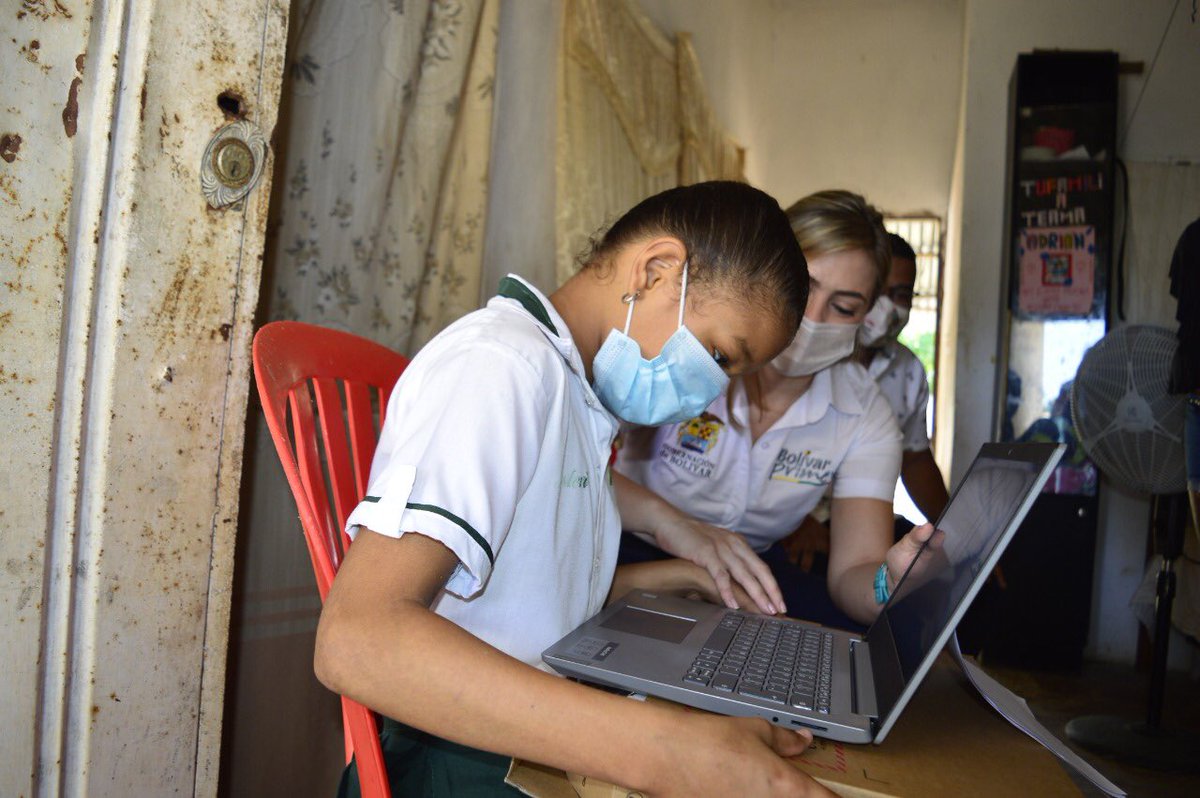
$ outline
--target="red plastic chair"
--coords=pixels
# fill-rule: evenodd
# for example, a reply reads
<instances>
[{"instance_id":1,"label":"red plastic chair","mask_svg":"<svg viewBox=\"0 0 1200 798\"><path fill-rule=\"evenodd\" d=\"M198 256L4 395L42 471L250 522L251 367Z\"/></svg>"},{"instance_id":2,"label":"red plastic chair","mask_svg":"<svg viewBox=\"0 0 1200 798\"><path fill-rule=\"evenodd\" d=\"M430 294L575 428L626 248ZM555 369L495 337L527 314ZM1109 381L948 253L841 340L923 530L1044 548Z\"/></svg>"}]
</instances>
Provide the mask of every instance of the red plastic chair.
<instances>
[{"instance_id":1,"label":"red plastic chair","mask_svg":"<svg viewBox=\"0 0 1200 798\"><path fill-rule=\"evenodd\" d=\"M267 324L258 331L253 341L253 368L265 418L298 508L298 512L323 603L350 541L343 531L347 516L364 496L376 443L390 393L409 359L376 343L348 333L297 322L282 321ZM341 697L347 762L356 757L363 798L391 798L379 740L377 720L371 710L345 696ZM373 419L372 394L378 403L378 428ZM321 449L316 438L317 427L321 434Z\"/></svg>"}]
</instances>

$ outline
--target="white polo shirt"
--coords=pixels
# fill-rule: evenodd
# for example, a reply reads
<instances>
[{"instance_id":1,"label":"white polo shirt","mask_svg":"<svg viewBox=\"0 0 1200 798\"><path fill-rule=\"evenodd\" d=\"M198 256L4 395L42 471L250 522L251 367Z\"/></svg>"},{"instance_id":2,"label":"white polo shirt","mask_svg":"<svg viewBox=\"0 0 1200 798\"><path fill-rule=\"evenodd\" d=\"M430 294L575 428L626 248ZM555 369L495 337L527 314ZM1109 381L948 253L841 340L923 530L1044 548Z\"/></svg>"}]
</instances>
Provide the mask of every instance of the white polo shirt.
<instances>
[{"instance_id":1,"label":"white polo shirt","mask_svg":"<svg viewBox=\"0 0 1200 798\"><path fill-rule=\"evenodd\" d=\"M869 374L877 383L882 393L893 409L902 437L902 449L907 452L918 452L928 450L930 445L927 429L927 408L929 396L928 382L923 365L913 352L897 341L891 341L879 349L867 368Z\"/></svg>"},{"instance_id":2,"label":"white polo shirt","mask_svg":"<svg viewBox=\"0 0 1200 798\"><path fill-rule=\"evenodd\" d=\"M349 517L346 530L353 536L361 526L395 538L414 531L444 543L461 563L432 605L433 610L500 650L541 668L540 652L603 607L615 570L621 529L608 470L617 423L595 396L566 324L543 294L512 274L500 283L500 295L435 336L412 360L391 394L366 496Z\"/></svg>"},{"instance_id":3,"label":"white polo shirt","mask_svg":"<svg viewBox=\"0 0 1200 798\"><path fill-rule=\"evenodd\" d=\"M890 407L862 366L845 361L817 373L810 387L756 443L751 441L748 402L741 381L734 382L731 424L729 404L724 392L696 419L651 430L637 430L627 437L618 454L617 468L685 512L708 523L742 533L754 550L761 552L793 531L831 485L834 498L869 497L891 502L900 468L900 436Z\"/></svg>"}]
</instances>

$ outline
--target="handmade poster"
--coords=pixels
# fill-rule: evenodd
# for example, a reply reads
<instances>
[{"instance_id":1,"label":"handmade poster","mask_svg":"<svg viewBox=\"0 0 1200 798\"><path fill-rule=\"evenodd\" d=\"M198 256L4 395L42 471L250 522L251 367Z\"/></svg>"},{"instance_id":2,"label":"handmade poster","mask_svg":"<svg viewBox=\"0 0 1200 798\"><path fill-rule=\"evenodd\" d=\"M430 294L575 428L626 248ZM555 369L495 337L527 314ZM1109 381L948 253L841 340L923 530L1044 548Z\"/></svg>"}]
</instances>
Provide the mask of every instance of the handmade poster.
<instances>
[{"instance_id":1,"label":"handmade poster","mask_svg":"<svg viewBox=\"0 0 1200 798\"><path fill-rule=\"evenodd\" d=\"M1021 229L1018 241L1019 274L1018 309L1019 313L1058 316L1087 316L1091 312L1095 287L1095 228L1091 225Z\"/></svg>"}]
</instances>

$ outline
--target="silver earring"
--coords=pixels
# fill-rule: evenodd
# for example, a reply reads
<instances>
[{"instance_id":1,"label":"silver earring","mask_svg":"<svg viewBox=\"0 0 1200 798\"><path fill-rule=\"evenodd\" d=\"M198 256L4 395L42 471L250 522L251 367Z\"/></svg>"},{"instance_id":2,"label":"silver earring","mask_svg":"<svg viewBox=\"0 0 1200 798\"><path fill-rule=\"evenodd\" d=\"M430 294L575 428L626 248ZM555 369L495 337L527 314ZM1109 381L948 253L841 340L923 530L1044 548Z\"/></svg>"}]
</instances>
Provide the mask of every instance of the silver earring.
<instances>
[{"instance_id":1,"label":"silver earring","mask_svg":"<svg viewBox=\"0 0 1200 798\"><path fill-rule=\"evenodd\" d=\"M640 298L640 290L637 290L631 293L625 293L621 298L621 302L624 304L629 304L635 301Z\"/></svg>"}]
</instances>

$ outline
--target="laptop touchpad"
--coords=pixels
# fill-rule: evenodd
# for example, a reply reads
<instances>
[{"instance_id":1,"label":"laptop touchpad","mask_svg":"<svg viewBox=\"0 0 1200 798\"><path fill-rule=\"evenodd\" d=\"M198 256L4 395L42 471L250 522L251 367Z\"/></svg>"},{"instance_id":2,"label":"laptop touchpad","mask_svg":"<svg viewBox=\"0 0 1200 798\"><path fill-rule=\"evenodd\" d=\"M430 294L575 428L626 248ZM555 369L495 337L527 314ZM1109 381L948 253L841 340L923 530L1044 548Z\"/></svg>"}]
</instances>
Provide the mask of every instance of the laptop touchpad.
<instances>
[{"instance_id":1,"label":"laptop touchpad","mask_svg":"<svg viewBox=\"0 0 1200 798\"><path fill-rule=\"evenodd\" d=\"M674 643L681 643L697 622L691 619L656 612L626 605L599 625L605 628Z\"/></svg>"}]
</instances>

